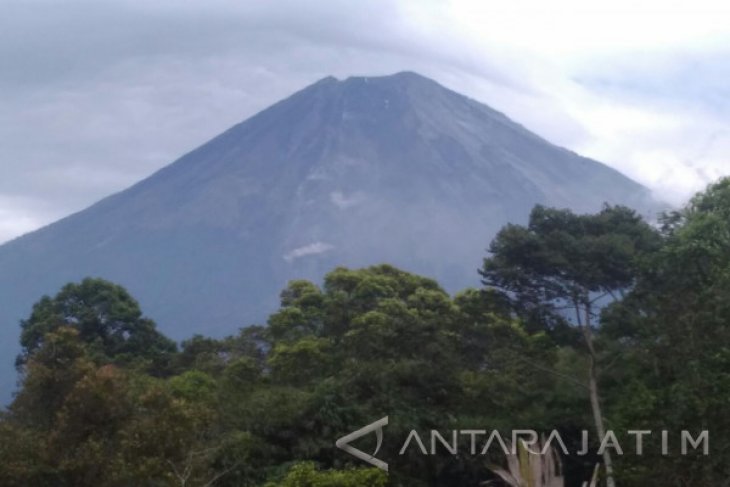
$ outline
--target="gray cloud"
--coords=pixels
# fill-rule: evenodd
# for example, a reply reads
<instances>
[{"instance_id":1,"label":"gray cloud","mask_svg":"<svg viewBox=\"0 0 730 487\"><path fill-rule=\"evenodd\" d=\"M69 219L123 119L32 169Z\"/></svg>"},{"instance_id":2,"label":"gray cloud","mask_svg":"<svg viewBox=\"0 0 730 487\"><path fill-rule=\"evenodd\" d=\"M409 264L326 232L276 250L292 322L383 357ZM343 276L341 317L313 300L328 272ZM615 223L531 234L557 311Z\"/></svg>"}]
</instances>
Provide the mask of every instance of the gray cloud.
<instances>
[{"instance_id":1,"label":"gray cloud","mask_svg":"<svg viewBox=\"0 0 730 487\"><path fill-rule=\"evenodd\" d=\"M607 137L610 148L598 142L606 134L592 128L606 116L582 110L583 105L609 100L648 111L679 109L684 113L697 112L704 122L682 129L694 140L705 140L713 157L724 145L721 119L728 111L712 101L723 96L724 84L714 82L701 97L677 76L675 85L660 93L653 84L664 81L630 65L619 65L613 70L589 69L594 61L566 68L538 48L481 39L454 21L447 4L439 2L344 1L316 2L291 1L247 2L220 0L201 2L119 0L107 2L4 1L0 23L0 242L76 211L144 177L218 133L298 89L326 75L383 74L412 69L492 105L555 142L602 157L621 168L622 161L631 159L630 169L647 148L663 144L668 132L648 128L632 141L611 132ZM644 182L661 186L662 179L636 169L629 174ZM675 180L670 171L684 168L681 162L668 164L663 177ZM665 101L682 93L686 103L682 108Z\"/></svg>"}]
</instances>

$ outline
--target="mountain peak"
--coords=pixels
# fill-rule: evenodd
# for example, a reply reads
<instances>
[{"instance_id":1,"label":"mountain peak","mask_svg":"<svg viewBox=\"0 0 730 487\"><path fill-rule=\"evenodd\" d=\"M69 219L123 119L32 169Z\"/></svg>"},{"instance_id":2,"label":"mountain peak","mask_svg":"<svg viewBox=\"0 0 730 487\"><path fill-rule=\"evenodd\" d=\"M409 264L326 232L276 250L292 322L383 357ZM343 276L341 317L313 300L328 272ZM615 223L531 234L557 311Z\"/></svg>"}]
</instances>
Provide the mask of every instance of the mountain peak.
<instances>
[{"instance_id":1,"label":"mountain peak","mask_svg":"<svg viewBox=\"0 0 730 487\"><path fill-rule=\"evenodd\" d=\"M598 211L605 202L631 206L647 211L648 190L608 167L550 144L490 108L410 71L386 76L337 78L327 77L237 125L135 185L55 224L0 246L0 293L10 305L0 308L0 323L17 323L40 296L86 276L99 276L125 285L165 332L177 339L201 332L217 335L233 332L242 325L260 322L276 307L278 293L290 279L305 278L317 281L336 265L359 267L385 262L438 279L450 292L478 283L477 268L492 237L506 223L524 223L535 204L572 209L579 212ZM9 357L16 353L17 327L0 328L0 353ZM0 392L11 376L11 370L0 369Z\"/></svg>"},{"instance_id":2,"label":"mountain peak","mask_svg":"<svg viewBox=\"0 0 730 487\"><path fill-rule=\"evenodd\" d=\"M323 78L322 78L314 83L314 85L327 85L329 84L338 83L339 81L335 76L329 75Z\"/></svg>"},{"instance_id":3,"label":"mountain peak","mask_svg":"<svg viewBox=\"0 0 730 487\"><path fill-rule=\"evenodd\" d=\"M412 71L402 71L390 75L372 76L351 76L345 79L343 82L348 83L397 83L401 84L422 83L441 86L436 81Z\"/></svg>"},{"instance_id":4,"label":"mountain peak","mask_svg":"<svg viewBox=\"0 0 730 487\"><path fill-rule=\"evenodd\" d=\"M412 71L402 71L391 74L369 76L363 75L355 75L349 76L343 79L339 79L333 75L329 75L322 78L314 84L348 83L368 83L397 82L403 83L414 82L428 83L438 85L438 83L432 79Z\"/></svg>"},{"instance_id":5,"label":"mountain peak","mask_svg":"<svg viewBox=\"0 0 730 487\"><path fill-rule=\"evenodd\" d=\"M336 93L341 92L347 95L352 95L362 91L383 92L400 92L400 94L413 94L414 89L421 94L425 94L429 89L431 96L439 91L443 93L450 93L460 96L444 87L432 79L411 71L402 71L395 74L374 76L350 76L343 79L339 79L333 76L326 76L309 87L321 87Z\"/></svg>"}]
</instances>

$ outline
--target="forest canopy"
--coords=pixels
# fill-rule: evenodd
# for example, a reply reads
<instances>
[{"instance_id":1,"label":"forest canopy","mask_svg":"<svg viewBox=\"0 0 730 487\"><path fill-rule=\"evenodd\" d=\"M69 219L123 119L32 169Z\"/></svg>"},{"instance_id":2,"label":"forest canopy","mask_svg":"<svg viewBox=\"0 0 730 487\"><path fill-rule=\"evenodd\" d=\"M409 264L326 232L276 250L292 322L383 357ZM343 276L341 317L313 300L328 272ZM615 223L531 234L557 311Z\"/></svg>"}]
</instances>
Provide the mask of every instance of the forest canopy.
<instances>
[{"instance_id":1,"label":"forest canopy","mask_svg":"<svg viewBox=\"0 0 730 487\"><path fill-rule=\"evenodd\" d=\"M730 474L730 299L730 180L722 180L698 195L682 210L664 215L659 225L651 226L627 208L607 206L594 215L576 215L566 210L535 207L527 225L508 225L497 235L480 267L483 286L449 295L434 281L385 264L357 270L337 267L320 283L293 280L281 293L280 307L263 326L249 326L222 340L196 335L178 345L160 333L126 289L95 277L64 286L55 296L42 296L21 325L18 392L0 418L0 486L214 486L291 487L475 486L500 480L492 465L506 465L503 456L423 455L412 449L401 455L389 438L406 437L409 431L458 430L481 427L502 431L529 428L539 432L558 431L573 446L581 441L580 431L655 431L710 430L711 454L664 452L647 440L643 455L600 455L594 438L587 456L561 455L565 486L582 485L600 463L601 484L627 486L668 485L686 487L725 485ZM386 415L391 419L380 456L391 460L387 475L335 448L335 439Z\"/></svg>"}]
</instances>

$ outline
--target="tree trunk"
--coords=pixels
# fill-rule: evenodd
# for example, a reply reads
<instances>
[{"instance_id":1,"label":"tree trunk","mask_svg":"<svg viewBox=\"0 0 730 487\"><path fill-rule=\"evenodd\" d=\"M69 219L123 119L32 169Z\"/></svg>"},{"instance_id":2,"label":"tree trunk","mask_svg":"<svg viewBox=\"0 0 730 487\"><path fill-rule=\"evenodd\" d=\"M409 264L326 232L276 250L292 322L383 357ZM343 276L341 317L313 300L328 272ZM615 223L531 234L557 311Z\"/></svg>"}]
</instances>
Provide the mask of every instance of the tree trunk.
<instances>
[{"instance_id":1,"label":"tree trunk","mask_svg":"<svg viewBox=\"0 0 730 487\"><path fill-rule=\"evenodd\" d=\"M585 321L583 324L583 333L589 353L589 392L591 405L596 431L601 442L606 434L601 408L597 377L596 353L593 344L593 336L591 328L591 312L590 305L586 303L585 312ZM609 450L606 448L602 455L606 474L606 483L607 487L616 487L614 476L612 460Z\"/></svg>"},{"instance_id":2,"label":"tree trunk","mask_svg":"<svg viewBox=\"0 0 730 487\"><path fill-rule=\"evenodd\" d=\"M605 436L606 432L601 411L595 367L595 359L592 355L590 359L589 376L589 391L592 409L596 430L601 442ZM613 470L612 459L609 451L607 448L602 455L606 472L606 481L607 487L615 487L615 481L613 475Z\"/></svg>"}]
</instances>

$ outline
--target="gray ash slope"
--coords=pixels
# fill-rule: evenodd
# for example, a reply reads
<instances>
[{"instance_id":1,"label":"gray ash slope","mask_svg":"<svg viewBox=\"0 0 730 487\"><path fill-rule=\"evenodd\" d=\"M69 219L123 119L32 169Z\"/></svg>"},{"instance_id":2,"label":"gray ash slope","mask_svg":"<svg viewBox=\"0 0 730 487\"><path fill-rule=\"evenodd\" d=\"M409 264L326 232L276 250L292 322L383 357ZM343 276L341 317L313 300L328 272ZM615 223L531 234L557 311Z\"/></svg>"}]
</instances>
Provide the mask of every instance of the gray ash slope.
<instances>
[{"instance_id":1,"label":"gray ash slope","mask_svg":"<svg viewBox=\"0 0 730 487\"><path fill-rule=\"evenodd\" d=\"M19 321L42 294L55 292L63 283L87 276L101 276L126 286L166 334L178 339L197 333L221 335L260 321L276 307L278 292L290 278L319 279L336 265L361 266L386 262L439 279L451 291L478 284L477 270L490 239L505 222L524 222L532 206L538 203L586 212L598 210L605 202L626 204L649 216L659 208L645 188L612 169L547 142L496 111L412 72L382 77L325 78L234 127L137 184L78 213L0 247L0 331L2 358L0 388L6 393L13 381L12 360L18 349Z\"/></svg>"}]
</instances>

